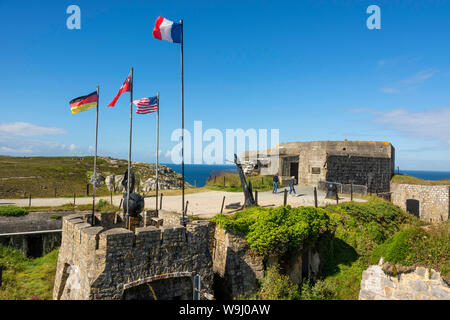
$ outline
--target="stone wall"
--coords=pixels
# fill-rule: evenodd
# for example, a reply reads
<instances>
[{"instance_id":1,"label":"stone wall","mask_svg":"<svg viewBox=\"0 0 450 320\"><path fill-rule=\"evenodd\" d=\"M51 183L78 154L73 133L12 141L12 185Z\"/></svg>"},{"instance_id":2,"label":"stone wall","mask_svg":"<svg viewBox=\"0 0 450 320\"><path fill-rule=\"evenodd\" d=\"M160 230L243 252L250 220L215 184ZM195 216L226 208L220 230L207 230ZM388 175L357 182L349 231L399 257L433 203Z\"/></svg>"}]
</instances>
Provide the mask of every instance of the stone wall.
<instances>
[{"instance_id":1,"label":"stone wall","mask_svg":"<svg viewBox=\"0 0 450 320\"><path fill-rule=\"evenodd\" d=\"M63 222L62 244L59 253L53 296L54 300L67 299L128 299L132 298L155 299L187 298L187 292L192 293L192 277L197 274L201 275L202 283L202 297L212 293L213 274L209 240L209 221L197 221L187 224L186 228L179 226L165 226L158 228L152 226L137 228L135 232L122 228L107 229L102 226L92 226L86 222L86 215L80 214L74 214L64 217Z\"/></svg>"},{"instance_id":2,"label":"stone wall","mask_svg":"<svg viewBox=\"0 0 450 320\"><path fill-rule=\"evenodd\" d=\"M408 272L400 273L396 276L385 273L381 260L379 265L372 265L367 270L363 271L359 296L359 300L450 300L450 287L440 275L440 273L431 269L430 273L428 269L421 267L414 268Z\"/></svg>"},{"instance_id":3,"label":"stone wall","mask_svg":"<svg viewBox=\"0 0 450 320\"><path fill-rule=\"evenodd\" d=\"M392 203L400 207L406 211L408 206L406 204L408 199L419 200L419 215L420 219L430 222L436 222L447 221L449 217L450 207L450 185L431 185L403 184L391 182L390 186L392 194L391 199Z\"/></svg>"},{"instance_id":4,"label":"stone wall","mask_svg":"<svg viewBox=\"0 0 450 320\"><path fill-rule=\"evenodd\" d=\"M348 184L352 183L358 185L366 185L368 188L368 192L389 192L390 186L390 180L392 176L393 169L391 159L387 158L366 157L358 156L328 155L326 163L326 181L337 182L344 184Z\"/></svg>"},{"instance_id":5,"label":"stone wall","mask_svg":"<svg viewBox=\"0 0 450 320\"><path fill-rule=\"evenodd\" d=\"M217 224L214 230L212 248L213 268L215 279L215 290L216 298L221 299L231 299L250 295L256 292L257 288L257 283L256 279L262 279L264 276L264 271L263 258L251 250L247 241L243 238L226 231Z\"/></svg>"}]
</instances>

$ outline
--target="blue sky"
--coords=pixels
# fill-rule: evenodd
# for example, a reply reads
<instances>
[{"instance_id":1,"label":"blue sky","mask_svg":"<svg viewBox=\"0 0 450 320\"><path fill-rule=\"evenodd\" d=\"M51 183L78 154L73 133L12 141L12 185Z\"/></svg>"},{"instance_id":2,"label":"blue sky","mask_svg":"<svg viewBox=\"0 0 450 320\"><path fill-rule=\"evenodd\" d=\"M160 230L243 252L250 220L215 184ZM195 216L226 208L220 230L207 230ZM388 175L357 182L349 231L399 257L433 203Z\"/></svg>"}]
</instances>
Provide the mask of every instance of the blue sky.
<instances>
[{"instance_id":1,"label":"blue sky","mask_svg":"<svg viewBox=\"0 0 450 320\"><path fill-rule=\"evenodd\" d=\"M166 154L177 143L170 139L172 131L180 127L180 45L154 39L151 35L155 20L160 15L172 20L184 19L185 107L185 125L192 133L194 120L203 120L203 129L216 128L225 133L226 129L280 129L280 142L320 140L367 140L390 141L396 149L396 163L401 169L450 170L450 31L450 1L214 1L125 1L4 1L0 2L1 71L0 86L0 154L19 155L91 155L94 142L95 109L72 115L68 103L72 98L92 92L100 84L99 154L127 159L128 149L129 93L123 94L114 108L106 108L133 67L135 71L134 99L161 93L160 134L161 162L167 162ZM147 115L133 117L133 160L153 162L155 153L155 116ZM70 30L66 28L67 6L77 4L81 10L81 30ZM381 7L381 30L368 30L366 8L373 3Z\"/></svg>"}]
</instances>

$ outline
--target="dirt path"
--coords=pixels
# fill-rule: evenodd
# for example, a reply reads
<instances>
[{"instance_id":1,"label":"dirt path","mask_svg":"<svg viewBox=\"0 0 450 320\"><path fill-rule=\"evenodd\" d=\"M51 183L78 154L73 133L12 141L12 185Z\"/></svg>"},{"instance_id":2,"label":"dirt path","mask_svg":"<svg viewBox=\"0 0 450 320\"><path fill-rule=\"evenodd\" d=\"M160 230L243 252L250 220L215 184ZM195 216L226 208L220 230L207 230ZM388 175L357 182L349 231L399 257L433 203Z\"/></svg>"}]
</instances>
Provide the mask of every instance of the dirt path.
<instances>
[{"instance_id":1,"label":"dirt path","mask_svg":"<svg viewBox=\"0 0 450 320\"><path fill-rule=\"evenodd\" d=\"M197 193L185 194L185 201L189 201L187 214L206 218L211 217L220 212L223 197L225 196L225 205L238 202L244 203L244 197L243 192L206 191ZM296 186L297 195L288 195L287 203L293 207L305 205L310 206L314 205L313 187ZM283 205L284 197L284 188L278 190L276 195L270 191L258 193L258 205L267 207ZM73 203L73 199L69 198L38 198L32 199L31 206L58 206L69 203ZM174 211L182 213L181 200L181 195L163 196L162 208L166 210ZM28 206L28 199L0 199L0 205L5 205L10 204L20 206ZM325 199L325 193L318 190L318 205L322 206L326 204L335 204L336 200ZM155 207L155 197L150 197L145 199L145 208L150 209ZM76 204L88 204L92 203L92 198L87 197L76 198ZM113 204L119 206L122 196L113 196ZM111 197L97 197L96 201L102 199L109 202ZM340 197L339 202L349 201L349 197ZM224 208L224 213L230 213L236 210ZM365 201L363 200L353 199L356 201Z\"/></svg>"}]
</instances>

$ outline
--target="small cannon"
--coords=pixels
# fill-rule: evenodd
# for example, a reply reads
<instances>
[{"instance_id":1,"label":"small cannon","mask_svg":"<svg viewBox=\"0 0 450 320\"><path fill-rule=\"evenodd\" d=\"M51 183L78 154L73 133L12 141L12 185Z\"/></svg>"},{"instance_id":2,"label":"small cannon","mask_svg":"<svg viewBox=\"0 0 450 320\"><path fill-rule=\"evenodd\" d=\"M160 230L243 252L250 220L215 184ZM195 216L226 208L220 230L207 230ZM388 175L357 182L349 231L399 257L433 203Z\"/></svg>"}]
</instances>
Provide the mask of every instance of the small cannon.
<instances>
[{"instance_id":1,"label":"small cannon","mask_svg":"<svg viewBox=\"0 0 450 320\"><path fill-rule=\"evenodd\" d=\"M128 195L127 191L128 191L127 187L128 179L128 170L125 172L123 181L122 182L122 186L124 186L125 190L123 194L123 211L132 217L137 217L139 213L143 211L145 203L144 201L144 197L137 193L133 192L134 189L135 179L134 173L132 169L130 169L130 174L131 178L130 185L129 210L128 209Z\"/></svg>"}]
</instances>

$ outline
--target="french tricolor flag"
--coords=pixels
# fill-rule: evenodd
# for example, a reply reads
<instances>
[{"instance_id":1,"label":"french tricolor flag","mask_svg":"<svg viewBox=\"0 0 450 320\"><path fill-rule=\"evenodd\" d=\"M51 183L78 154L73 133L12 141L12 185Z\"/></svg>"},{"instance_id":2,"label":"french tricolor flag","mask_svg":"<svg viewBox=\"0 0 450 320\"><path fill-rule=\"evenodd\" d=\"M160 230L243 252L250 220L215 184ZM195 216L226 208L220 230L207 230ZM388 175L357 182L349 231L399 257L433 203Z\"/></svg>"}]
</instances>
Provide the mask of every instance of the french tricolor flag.
<instances>
[{"instance_id":1,"label":"french tricolor flag","mask_svg":"<svg viewBox=\"0 0 450 320\"><path fill-rule=\"evenodd\" d=\"M153 33L154 38L161 40L164 40L176 43L181 43L182 33L182 24L173 22L163 17L159 16L156 21Z\"/></svg>"}]
</instances>

